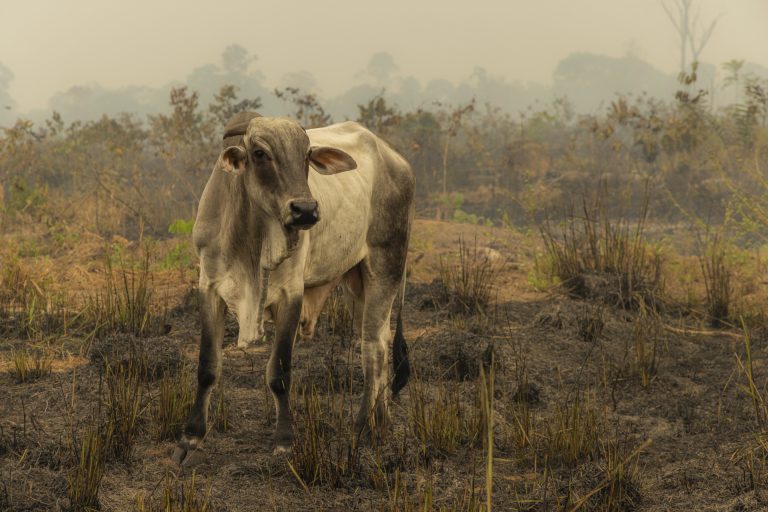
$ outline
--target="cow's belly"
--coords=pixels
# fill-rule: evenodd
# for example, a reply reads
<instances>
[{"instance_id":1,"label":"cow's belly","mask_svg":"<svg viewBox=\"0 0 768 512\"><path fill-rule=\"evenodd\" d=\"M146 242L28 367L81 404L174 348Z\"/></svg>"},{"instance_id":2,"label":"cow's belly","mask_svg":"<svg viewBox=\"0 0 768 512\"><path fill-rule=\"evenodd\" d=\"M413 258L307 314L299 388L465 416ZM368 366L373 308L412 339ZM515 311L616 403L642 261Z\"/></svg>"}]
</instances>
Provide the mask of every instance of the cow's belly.
<instances>
[{"instance_id":1,"label":"cow's belly","mask_svg":"<svg viewBox=\"0 0 768 512\"><path fill-rule=\"evenodd\" d=\"M305 265L304 280L305 287L311 287L325 284L334 280L345 273L361 261L367 253L365 225L361 222L349 225L350 230L329 230L322 232L310 234L310 248Z\"/></svg>"}]
</instances>

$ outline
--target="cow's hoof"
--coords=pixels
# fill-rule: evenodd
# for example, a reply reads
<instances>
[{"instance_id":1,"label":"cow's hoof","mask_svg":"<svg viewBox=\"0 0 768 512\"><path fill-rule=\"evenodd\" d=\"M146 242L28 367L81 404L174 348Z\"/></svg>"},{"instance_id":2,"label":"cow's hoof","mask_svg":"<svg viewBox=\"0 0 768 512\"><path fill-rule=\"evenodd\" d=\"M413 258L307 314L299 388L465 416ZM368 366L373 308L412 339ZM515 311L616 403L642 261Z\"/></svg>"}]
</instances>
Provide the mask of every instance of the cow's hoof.
<instances>
[{"instance_id":1,"label":"cow's hoof","mask_svg":"<svg viewBox=\"0 0 768 512\"><path fill-rule=\"evenodd\" d=\"M273 450L273 456L280 457L285 457L291 455L292 451L292 445L278 444Z\"/></svg>"},{"instance_id":2,"label":"cow's hoof","mask_svg":"<svg viewBox=\"0 0 768 512\"><path fill-rule=\"evenodd\" d=\"M288 428L278 429L275 433L273 455L285 454L289 454L292 452L293 442L293 434L292 429Z\"/></svg>"},{"instance_id":3,"label":"cow's hoof","mask_svg":"<svg viewBox=\"0 0 768 512\"><path fill-rule=\"evenodd\" d=\"M204 462L205 456L202 450L198 448L193 448L187 445L180 445L175 448L171 457L174 462L183 467L192 467Z\"/></svg>"},{"instance_id":4,"label":"cow's hoof","mask_svg":"<svg viewBox=\"0 0 768 512\"><path fill-rule=\"evenodd\" d=\"M371 441L380 436L387 431L390 422L388 413L381 410L373 411L370 415L358 414L354 425L355 431L358 435L360 440L365 441Z\"/></svg>"}]
</instances>

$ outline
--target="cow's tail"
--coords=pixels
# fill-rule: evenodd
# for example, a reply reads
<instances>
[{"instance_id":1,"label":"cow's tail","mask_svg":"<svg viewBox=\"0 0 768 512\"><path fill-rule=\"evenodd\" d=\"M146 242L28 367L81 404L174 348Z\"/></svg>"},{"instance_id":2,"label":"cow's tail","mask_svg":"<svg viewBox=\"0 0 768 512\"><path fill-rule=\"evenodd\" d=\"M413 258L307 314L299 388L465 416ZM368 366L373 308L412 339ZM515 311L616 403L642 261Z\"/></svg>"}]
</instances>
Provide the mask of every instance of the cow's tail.
<instances>
[{"instance_id":1,"label":"cow's tail","mask_svg":"<svg viewBox=\"0 0 768 512\"><path fill-rule=\"evenodd\" d=\"M392 396L396 397L401 390L406 386L411 374L411 370L408 355L408 347L403 332L403 323L402 316L405 297L406 277L406 271L403 272L400 294L400 302L397 317L397 323L393 343L393 352L392 357L394 374L391 385Z\"/></svg>"}]
</instances>

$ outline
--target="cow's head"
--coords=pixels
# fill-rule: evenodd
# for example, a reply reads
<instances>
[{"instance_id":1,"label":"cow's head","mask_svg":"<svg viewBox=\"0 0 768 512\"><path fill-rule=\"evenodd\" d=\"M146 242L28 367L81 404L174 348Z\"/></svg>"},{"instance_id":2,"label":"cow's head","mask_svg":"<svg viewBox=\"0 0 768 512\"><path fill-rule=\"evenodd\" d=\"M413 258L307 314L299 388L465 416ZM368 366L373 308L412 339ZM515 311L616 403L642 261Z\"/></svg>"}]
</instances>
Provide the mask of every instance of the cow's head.
<instances>
[{"instance_id":1,"label":"cow's head","mask_svg":"<svg viewBox=\"0 0 768 512\"><path fill-rule=\"evenodd\" d=\"M308 187L308 176L310 166L319 173L328 175L355 169L357 164L352 157L343 151L330 147L310 147L310 141L304 129L297 123L288 119L262 117L254 113L241 113L234 116L228 123L224 138L224 148L217 161L216 169L236 175L241 179L251 202L273 220L279 221L286 230L309 229L319 220L318 206Z\"/></svg>"}]
</instances>

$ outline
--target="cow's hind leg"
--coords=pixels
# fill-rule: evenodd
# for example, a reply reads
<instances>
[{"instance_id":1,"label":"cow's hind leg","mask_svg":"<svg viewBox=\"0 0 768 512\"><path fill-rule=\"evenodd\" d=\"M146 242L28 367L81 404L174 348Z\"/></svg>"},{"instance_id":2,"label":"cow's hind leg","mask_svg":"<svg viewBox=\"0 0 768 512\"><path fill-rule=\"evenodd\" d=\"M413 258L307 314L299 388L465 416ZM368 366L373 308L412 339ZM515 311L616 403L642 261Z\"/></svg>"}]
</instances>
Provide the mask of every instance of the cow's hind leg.
<instances>
[{"instance_id":1,"label":"cow's hind leg","mask_svg":"<svg viewBox=\"0 0 768 512\"><path fill-rule=\"evenodd\" d=\"M202 460L202 455L199 450L207 432L207 421L210 398L213 389L219 380L221 375L222 359L221 353L223 340L226 309L226 304L214 289L208 287L200 292L201 338L197 376L198 380L197 394L181 438L172 456L173 460L185 466L194 465Z\"/></svg>"},{"instance_id":2,"label":"cow's hind leg","mask_svg":"<svg viewBox=\"0 0 768 512\"><path fill-rule=\"evenodd\" d=\"M357 431L368 431L371 426L382 427L388 422L388 355L391 336L390 320L392 305L399 289L401 275L383 258L377 262L374 258L363 262L362 271L364 301L362 323L362 363L365 383L361 405L356 421Z\"/></svg>"},{"instance_id":3,"label":"cow's hind leg","mask_svg":"<svg viewBox=\"0 0 768 512\"><path fill-rule=\"evenodd\" d=\"M291 449L293 440L292 419L289 407L290 379L292 350L301 314L302 304L302 297L300 293L295 296L289 296L272 306L272 313L275 324L275 338L266 372L267 383L274 399L276 410L275 453L286 452Z\"/></svg>"}]
</instances>

